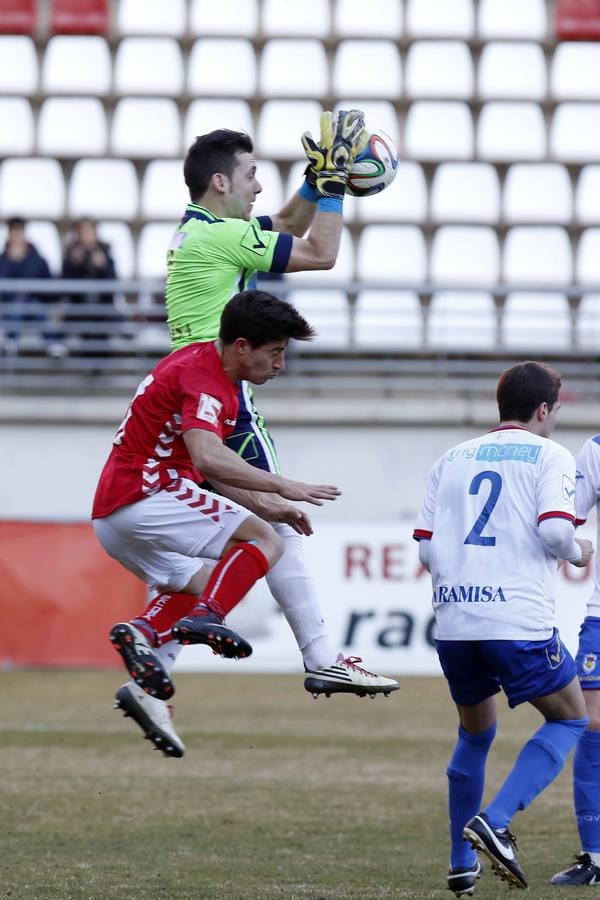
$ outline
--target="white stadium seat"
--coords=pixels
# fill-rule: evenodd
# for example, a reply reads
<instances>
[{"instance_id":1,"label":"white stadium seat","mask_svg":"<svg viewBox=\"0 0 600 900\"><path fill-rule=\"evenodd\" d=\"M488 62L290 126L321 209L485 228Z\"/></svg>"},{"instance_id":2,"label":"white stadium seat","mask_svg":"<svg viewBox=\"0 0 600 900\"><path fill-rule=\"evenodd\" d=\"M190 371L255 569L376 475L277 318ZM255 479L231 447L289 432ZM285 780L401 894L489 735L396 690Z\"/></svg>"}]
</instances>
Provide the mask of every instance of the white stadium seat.
<instances>
[{"instance_id":1,"label":"white stadium seat","mask_svg":"<svg viewBox=\"0 0 600 900\"><path fill-rule=\"evenodd\" d=\"M145 219L166 219L175 223L183 216L186 206L190 201L189 192L184 180L182 160L153 160L148 163L143 176L141 186L141 216Z\"/></svg>"},{"instance_id":2,"label":"white stadium seat","mask_svg":"<svg viewBox=\"0 0 600 900\"><path fill-rule=\"evenodd\" d=\"M333 64L332 77L333 92L336 96L351 95L358 97L367 97L396 99L402 94L402 75L400 54L395 43L388 40L351 40L341 41L337 48Z\"/></svg>"},{"instance_id":3,"label":"white stadium seat","mask_svg":"<svg viewBox=\"0 0 600 900\"><path fill-rule=\"evenodd\" d=\"M252 136L254 132L251 110L247 102L240 99L198 99L189 104L185 118L182 150L184 154L197 136L208 133L213 130L224 127L225 122L227 128L245 132Z\"/></svg>"},{"instance_id":4,"label":"white stadium seat","mask_svg":"<svg viewBox=\"0 0 600 900\"><path fill-rule=\"evenodd\" d=\"M582 224L595 224L600 223L600 165L590 165L582 166L579 174L575 194L575 220Z\"/></svg>"},{"instance_id":5,"label":"white stadium seat","mask_svg":"<svg viewBox=\"0 0 600 900\"><path fill-rule=\"evenodd\" d=\"M575 280L579 283L584 283L597 285L600 284L600 228L595 227L586 229L581 233L578 244L575 262Z\"/></svg>"},{"instance_id":6,"label":"white stadium seat","mask_svg":"<svg viewBox=\"0 0 600 900\"><path fill-rule=\"evenodd\" d=\"M392 102L384 100L376 100L345 96L335 104L334 110L358 108L364 112L366 124L374 131L384 131L398 147L400 138L398 116Z\"/></svg>"},{"instance_id":7,"label":"white stadium seat","mask_svg":"<svg viewBox=\"0 0 600 900\"><path fill-rule=\"evenodd\" d=\"M256 198L252 213L254 216L267 215L271 216L279 212L284 203L283 186L279 167L272 161L258 159L256 164L257 168L256 173L257 178L262 187L262 191Z\"/></svg>"},{"instance_id":8,"label":"white stadium seat","mask_svg":"<svg viewBox=\"0 0 600 900\"><path fill-rule=\"evenodd\" d=\"M504 244L503 275L505 281L519 285L567 285L571 282L573 274L572 253L568 234L566 229L556 226L516 226L508 230Z\"/></svg>"},{"instance_id":9,"label":"white stadium seat","mask_svg":"<svg viewBox=\"0 0 600 900\"><path fill-rule=\"evenodd\" d=\"M308 130L314 135L319 135L319 122L322 109L318 102L310 100L269 100L264 103L258 119L256 150L268 158L297 159L304 155L300 139L301 133Z\"/></svg>"},{"instance_id":10,"label":"white stadium seat","mask_svg":"<svg viewBox=\"0 0 600 900\"><path fill-rule=\"evenodd\" d=\"M589 42L564 42L557 45L552 59L550 79L550 88L553 99L558 100L593 100L600 99L600 44Z\"/></svg>"},{"instance_id":11,"label":"white stadium seat","mask_svg":"<svg viewBox=\"0 0 600 900\"><path fill-rule=\"evenodd\" d=\"M185 33L187 8L185 0L171 0L167 3L162 0L120 0L116 5L117 16L116 21L117 31L122 34L154 34L164 36L182 37Z\"/></svg>"},{"instance_id":12,"label":"white stadium seat","mask_svg":"<svg viewBox=\"0 0 600 900\"><path fill-rule=\"evenodd\" d=\"M496 224L500 215L500 200L501 194L497 171L490 163L458 163L446 162L438 166L433 177L431 192L431 216L434 222L470 222Z\"/></svg>"},{"instance_id":13,"label":"white stadium seat","mask_svg":"<svg viewBox=\"0 0 600 900\"><path fill-rule=\"evenodd\" d=\"M507 296L503 310L501 332L503 344L508 347L522 349L525 355L536 349L559 350L566 350L570 348L572 340L572 322L567 297L561 293L538 293L514 292Z\"/></svg>"},{"instance_id":14,"label":"white stadium seat","mask_svg":"<svg viewBox=\"0 0 600 900\"><path fill-rule=\"evenodd\" d=\"M134 277L135 259L133 242L129 225L123 222L107 221L99 221L97 229L97 233L100 240L109 244L111 253L114 260L117 277L126 279Z\"/></svg>"},{"instance_id":15,"label":"white stadium seat","mask_svg":"<svg viewBox=\"0 0 600 900\"><path fill-rule=\"evenodd\" d=\"M563 165L553 163L533 164L524 163L510 166L506 176L504 188L503 216L507 223L554 223L567 224L571 221L573 212L573 203L571 183L567 169Z\"/></svg>"},{"instance_id":16,"label":"white stadium seat","mask_svg":"<svg viewBox=\"0 0 600 900\"><path fill-rule=\"evenodd\" d=\"M600 160L600 103L594 103L565 102L557 105L554 111L550 131L550 154L556 159L569 163L577 163Z\"/></svg>"},{"instance_id":17,"label":"white stadium seat","mask_svg":"<svg viewBox=\"0 0 600 900\"><path fill-rule=\"evenodd\" d=\"M309 3L291 3L287 0L263 0L262 15L262 31L265 36L278 36L282 35L297 36L309 36L323 38L328 36L331 28L330 7L329 0L313 0Z\"/></svg>"},{"instance_id":18,"label":"white stadium seat","mask_svg":"<svg viewBox=\"0 0 600 900\"><path fill-rule=\"evenodd\" d=\"M101 218L136 219L139 199L138 183L135 167L129 159L104 159L84 159L76 162L71 173L68 196L68 215L73 218L86 217Z\"/></svg>"},{"instance_id":19,"label":"white stadium seat","mask_svg":"<svg viewBox=\"0 0 600 900\"><path fill-rule=\"evenodd\" d=\"M347 347L350 342L350 320L347 296L344 291L335 289L321 289L317 291L305 290L290 291L286 299L295 306L303 317L313 326L317 333L315 340L303 345L303 349L330 347Z\"/></svg>"},{"instance_id":20,"label":"white stadium seat","mask_svg":"<svg viewBox=\"0 0 600 900\"><path fill-rule=\"evenodd\" d=\"M45 155L61 157L76 157L102 155L106 152L108 136L106 117L104 106L99 98L51 97L43 101L39 113L37 142L38 152Z\"/></svg>"},{"instance_id":21,"label":"white stadium seat","mask_svg":"<svg viewBox=\"0 0 600 900\"><path fill-rule=\"evenodd\" d=\"M3 216L20 215L27 218L35 217L53 219L59 219L64 215L65 205L65 186L61 167L57 160L51 159L35 158L31 159L6 159L0 165L0 207Z\"/></svg>"},{"instance_id":22,"label":"white stadium seat","mask_svg":"<svg viewBox=\"0 0 600 900\"><path fill-rule=\"evenodd\" d=\"M114 81L115 92L119 95L141 94L153 96L177 96L181 94L184 82L183 64L179 44L174 38L164 37L130 37L122 40L116 50Z\"/></svg>"},{"instance_id":23,"label":"white stadium seat","mask_svg":"<svg viewBox=\"0 0 600 900\"><path fill-rule=\"evenodd\" d=\"M473 63L470 51L466 43L458 40L436 41L414 41L409 47L406 58L405 83L406 96L412 98L433 98L470 99L474 92L474 82Z\"/></svg>"},{"instance_id":24,"label":"white stadium seat","mask_svg":"<svg viewBox=\"0 0 600 900\"><path fill-rule=\"evenodd\" d=\"M259 92L266 97L290 96L295 97L322 97L328 92L329 86L328 65L324 47L320 41L309 39L271 39L264 45L260 59L259 74Z\"/></svg>"},{"instance_id":25,"label":"white stadium seat","mask_svg":"<svg viewBox=\"0 0 600 900\"><path fill-rule=\"evenodd\" d=\"M87 94L101 97L110 93L112 85L112 66L109 45L102 36L78 36L57 35L50 38L46 46L42 68L42 91L46 94Z\"/></svg>"},{"instance_id":26,"label":"white stadium seat","mask_svg":"<svg viewBox=\"0 0 600 900\"><path fill-rule=\"evenodd\" d=\"M407 35L413 38L430 37L456 37L469 40L474 36L475 18L473 0L406 0L405 28Z\"/></svg>"},{"instance_id":27,"label":"white stadium seat","mask_svg":"<svg viewBox=\"0 0 600 900\"><path fill-rule=\"evenodd\" d=\"M431 248L431 280L440 284L459 285L492 285L498 282L500 271L500 255L497 232L492 228L485 226L463 226L446 225L438 227L434 235Z\"/></svg>"},{"instance_id":28,"label":"white stadium seat","mask_svg":"<svg viewBox=\"0 0 600 900\"><path fill-rule=\"evenodd\" d=\"M448 291L440 291L433 294L430 302L427 321L427 345L435 347L451 348L488 349L496 345L497 318L493 297L489 292L476 291L470 292Z\"/></svg>"},{"instance_id":29,"label":"white stadium seat","mask_svg":"<svg viewBox=\"0 0 600 900\"><path fill-rule=\"evenodd\" d=\"M532 102L511 102L489 101L482 106L477 131L477 154L481 159L499 162L518 160L540 160L545 157L547 144L544 117L541 106Z\"/></svg>"},{"instance_id":30,"label":"white stadium seat","mask_svg":"<svg viewBox=\"0 0 600 900\"><path fill-rule=\"evenodd\" d=\"M418 295L414 291L391 290L365 290L358 293L354 313L354 345L361 346L397 348L421 347L423 342L423 317Z\"/></svg>"},{"instance_id":31,"label":"white stadium seat","mask_svg":"<svg viewBox=\"0 0 600 900\"><path fill-rule=\"evenodd\" d=\"M259 17L257 0L210 0L191 0L190 8L189 31L192 36L220 35L253 36L257 33Z\"/></svg>"},{"instance_id":32,"label":"white stadium seat","mask_svg":"<svg viewBox=\"0 0 600 900\"><path fill-rule=\"evenodd\" d=\"M354 264L355 256L352 239L348 227L343 227L340 247L334 269L319 271L306 271L294 273L293 281L294 286L311 284L327 286L334 282L348 282L353 280L354 274Z\"/></svg>"},{"instance_id":33,"label":"white stadium seat","mask_svg":"<svg viewBox=\"0 0 600 900\"><path fill-rule=\"evenodd\" d=\"M357 278L368 284L369 282L382 283L393 281L413 283L419 283L427 280L427 256L424 236L420 228L412 225L366 225L360 233L357 249Z\"/></svg>"},{"instance_id":34,"label":"white stadium seat","mask_svg":"<svg viewBox=\"0 0 600 900\"><path fill-rule=\"evenodd\" d=\"M141 229L138 239L136 259L136 269L138 277L145 278L166 278L167 271L166 264L166 255L177 223L154 222L145 224Z\"/></svg>"},{"instance_id":35,"label":"white stadium seat","mask_svg":"<svg viewBox=\"0 0 600 900\"><path fill-rule=\"evenodd\" d=\"M36 93L38 86L38 63L34 44L31 37L22 35L2 35L0 39L0 93L30 95Z\"/></svg>"},{"instance_id":36,"label":"white stadium seat","mask_svg":"<svg viewBox=\"0 0 600 900\"><path fill-rule=\"evenodd\" d=\"M112 129L111 150L115 155L136 158L151 158L164 156L178 157L181 152L181 127L178 109L174 100L163 98L122 98L116 105L113 116Z\"/></svg>"},{"instance_id":37,"label":"white stadium seat","mask_svg":"<svg viewBox=\"0 0 600 900\"><path fill-rule=\"evenodd\" d=\"M358 2L354 0L335 0L334 17L334 32L341 37L382 37L397 39L402 35L403 23L402 10L403 0L369 0L369 4Z\"/></svg>"},{"instance_id":38,"label":"white stadium seat","mask_svg":"<svg viewBox=\"0 0 600 900\"><path fill-rule=\"evenodd\" d=\"M257 84L257 68L255 52L252 44L247 38L201 38L193 43L187 69L187 89L191 96L231 96L243 98L255 96Z\"/></svg>"},{"instance_id":39,"label":"white stadium seat","mask_svg":"<svg viewBox=\"0 0 600 900\"><path fill-rule=\"evenodd\" d=\"M577 313L575 328L576 345L585 349L597 351L598 346L600 346L600 293L591 293L582 295Z\"/></svg>"},{"instance_id":40,"label":"white stadium seat","mask_svg":"<svg viewBox=\"0 0 600 900\"><path fill-rule=\"evenodd\" d=\"M473 124L470 109L466 103L457 101L416 101L409 108L405 123L404 146L405 156L421 160L470 159L473 154L474 139Z\"/></svg>"},{"instance_id":41,"label":"white stadium seat","mask_svg":"<svg viewBox=\"0 0 600 900\"><path fill-rule=\"evenodd\" d=\"M480 0L478 23L478 35L483 40L506 39L528 39L543 42L547 35L547 23L546 0Z\"/></svg>"},{"instance_id":42,"label":"white stadium seat","mask_svg":"<svg viewBox=\"0 0 600 900\"><path fill-rule=\"evenodd\" d=\"M0 121L4 123L10 123L10 128L5 127L0 128L0 157L5 157L14 154L26 155L31 154L34 148L34 119L32 109L28 100L23 97L0 97Z\"/></svg>"},{"instance_id":43,"label":"white stadium seat","mask_svg":"<svg viewBox=\"0 0 600 900\"><path fill-rule=\"evenodd\" d=\"M427 216L427 187L422 167L416 162L407 161L398 163L397 173L392 183L383 191L372 196L360 198L356 204L356 214L359 222L424 222ZM344 214L346 218L346 206L348 198L344 202Z\"/></svg>"},{"instance_id":44,"label":"white stadium seat","mask_svg":"<svg viewBox=\"0 0 600 900\"><path fill-rule=\"evenodd\" d=\"M538 43L528 42L513 42L504 41L487 43L483 48L478 67L477 93L482 100L502 99L545 100L547 92L547 78L546 63L542 47Z\"/></svg>"}]
</instances>

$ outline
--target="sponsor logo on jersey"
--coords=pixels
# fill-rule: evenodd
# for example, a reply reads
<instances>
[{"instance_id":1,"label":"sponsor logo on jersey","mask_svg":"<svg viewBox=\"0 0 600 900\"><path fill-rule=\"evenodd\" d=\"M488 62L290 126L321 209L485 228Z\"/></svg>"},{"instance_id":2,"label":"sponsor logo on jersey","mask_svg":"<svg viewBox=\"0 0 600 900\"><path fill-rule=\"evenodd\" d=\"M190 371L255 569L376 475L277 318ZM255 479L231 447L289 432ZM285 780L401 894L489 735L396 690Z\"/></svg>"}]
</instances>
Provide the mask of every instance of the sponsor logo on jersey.
<instances>
[{"instance_id":1,"label":"sponsor logo on jersey","mask_svg":"<svg viewBox=\"0 0 600 900\"><path fill-rule=\"evenodd\" d=\"M565 499L571 500L575 493L575 484L570 476L563 474L562 479L562 492Z\"/></svg>"},{"instance_id":2,"label":"sponsor logo on jersey","mask_svg":"<svg viewBox=\"0 0 600 900\"><path fill-rule=\"evenodd\" d=\"M212 396L201 392L198 407L196 414L196 418L206 421L211 424L218 425L219 419L219 415L222 409L223 405L219 400Z\"/></svg>"},{"instance_id":3,"label":"sponsor logo on jersey","mask_svg":"<svg viewBox=\"0 0 600 900\"><path fill-rule=\"evenodd\" d=\"M434 589L433 596L433 603L472 603L507 602L504 592L501 586L482 585L470 585L466 586L462 585L439 585Z\"/></svg>"},{"instance_id":4,"label":"sponsor logo on jersey","mask_svg":"<svg viewBox=\"0 0 600 900\"><path fill-rule=\"evenodd\" d=\"M587 674L593 672L596 667L597 661L597 655L594 653L589 653L584 656L582 667L583 671Z\"/></svg>"},{"instance_id":5,"label":"sponsor logo on jersey","mask_svg":"<svg viewBox=\"0 0 600 900\"><path fill-rule=\"evenodd\" d=\"M537 462L542 448L540 445L535 445L516 443L508 444L482 444L477 449L476 459L488 461L511 461L524 462L533 464Z\"/></svg>"},{"instance_id":6,"label":"sponsor logo on jersey","mask_svg":"<svg viewBox=\"0 0 600 900\"><path fill-rule=\"evenodd\" d=\"M243 236L241 242L241 246L259 256L264 256L267 249L267 245L261 233L254 223L251 223Z\"/></svg>"}]
</instances>

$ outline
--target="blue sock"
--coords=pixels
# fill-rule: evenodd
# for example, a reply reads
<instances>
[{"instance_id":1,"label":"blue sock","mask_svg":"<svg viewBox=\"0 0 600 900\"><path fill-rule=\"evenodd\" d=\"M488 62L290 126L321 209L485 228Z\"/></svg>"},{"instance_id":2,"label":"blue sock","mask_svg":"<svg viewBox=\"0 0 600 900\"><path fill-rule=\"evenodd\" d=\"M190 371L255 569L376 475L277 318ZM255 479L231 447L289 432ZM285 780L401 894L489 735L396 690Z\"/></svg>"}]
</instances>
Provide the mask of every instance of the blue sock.
<instances>
[{"instance_id":1,"label":"blue sock","mask_svg":"<svg viewBox=\"0 0 600 900\"><path fill-rule=\"evenodd\" d=\"M540 792L544 790L559 774L570 751L580 738L589 721L588 717L577 720L559 720L547 721L523 747L512 770L494 799L484 810L494 828L506 828L517 810L524 810Z\"/></svg>"},{"instance_id":2,"label":"blue sock","mask_svg":"<svg viewBox=\"0 0 600 900\"><path fill-rule=\"evenodd\" d=\"M600 732L586 730L576 748L573 766L574 783L573 788L575 810L581 843L581 849L585 852L600 853Z\"/></svg>"},{"instance_id":3,"label":"blue sock","mask_svg":"<svg viewBox=\"0 0 600 900\"><path fill-rule=\"evenodd\" d=\"M485 766L488 753L496 732L495 722L487 731L475 734L469 733L461 725L458 730L458 739L447 768L449 813L451 846L450 861L450 869L467 868L475 863L476 855L470 844L463 837L464 826L480 809L483 796L485 777Z\"/></svg>"}]
</instances>

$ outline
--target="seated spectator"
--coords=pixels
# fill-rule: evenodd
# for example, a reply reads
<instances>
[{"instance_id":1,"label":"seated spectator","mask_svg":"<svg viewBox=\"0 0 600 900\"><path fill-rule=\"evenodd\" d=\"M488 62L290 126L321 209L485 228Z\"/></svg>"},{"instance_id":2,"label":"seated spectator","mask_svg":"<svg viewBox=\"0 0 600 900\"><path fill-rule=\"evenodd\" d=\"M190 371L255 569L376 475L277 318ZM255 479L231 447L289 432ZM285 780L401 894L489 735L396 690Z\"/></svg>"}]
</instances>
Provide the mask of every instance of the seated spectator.
<instances>
[{"instance_id":1,"label":"seated spectator","mask_svg":"<svg viewBox=\"0 0 600 900\"><path fill-rule=\"evenodd\" d=\"M74 235L67 244L63 259L62 276L66 279L85 279L104 280L116 278L115 265L111 255L109 245L99 240L97 236L95 223L89 219L82 219L76 224ZM109 321L115 321L119 319L114 310L113 294L101 292L97 289L91 292L70 294L65 298L71 306L83 305L96 307L106 305L106 314L96 309L87 314L68 308L64 317L64 321L83 323L80 337L96 340L107 340L108 334L104 332L97 332L93 324L87 329L85 324Z\"/></svg>"}]
</instances>

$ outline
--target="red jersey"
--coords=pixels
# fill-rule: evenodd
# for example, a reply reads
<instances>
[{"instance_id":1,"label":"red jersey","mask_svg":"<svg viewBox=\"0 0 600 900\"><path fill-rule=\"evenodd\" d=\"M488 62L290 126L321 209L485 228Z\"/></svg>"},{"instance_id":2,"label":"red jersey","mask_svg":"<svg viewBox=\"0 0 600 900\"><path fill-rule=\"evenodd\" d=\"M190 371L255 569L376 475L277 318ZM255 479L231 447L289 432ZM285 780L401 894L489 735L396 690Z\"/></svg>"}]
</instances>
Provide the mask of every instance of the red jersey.
<instances>
[{"instance_id":1,"label":"red jersey","mask_svg":"<svg viewBox=\"0 0 600 900\"><path fill-rule=\"evenodd\" d=\"M104 517L121 507L137 501L157 492L180 477L187 477L199 483L205 479L194 467L183 438L184 431L197 428L214 432L223 440L233 431L238 412L237 388L227 377L213 342L191 344L174 352L161 361L139 386L113 441L113 448L101 474L93 503L92 518Z\"/></svg>"}]
</instances>

